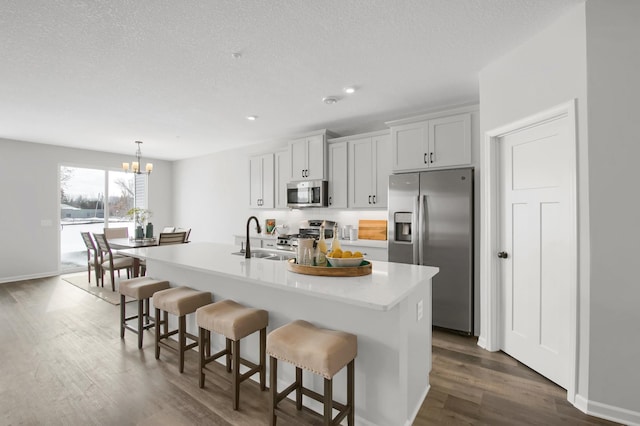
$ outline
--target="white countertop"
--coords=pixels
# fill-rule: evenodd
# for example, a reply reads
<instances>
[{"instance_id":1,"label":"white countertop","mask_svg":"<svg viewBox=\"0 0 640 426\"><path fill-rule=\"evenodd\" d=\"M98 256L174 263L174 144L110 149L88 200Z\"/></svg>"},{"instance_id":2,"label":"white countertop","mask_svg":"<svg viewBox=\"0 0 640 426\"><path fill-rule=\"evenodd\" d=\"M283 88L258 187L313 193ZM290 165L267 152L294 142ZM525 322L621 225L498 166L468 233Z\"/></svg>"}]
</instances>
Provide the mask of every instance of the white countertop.
<instances>
[{"instance_id":1,"label":"white countertop","mask_svg":"<svg viewBox=\"0 0 640 426\"><path fill-rule=\"evenodd\" d=\"M372 261L372 274L360 277L332 277L310 276L288 271L286 261L278 261L256 258L246 259L241 256L230 254L238 249L232 245L202 242L198 243L181 244L122 250L118 252L140 258L155 261L222 276L226 276L256 284L274 287L282 290L306 293L310 296L334 300L340 302L382 311L390 310L406 297L419 285L425 285L440 270L436 267L412 265L380 261Z\"/></svg>"}]
</instances>

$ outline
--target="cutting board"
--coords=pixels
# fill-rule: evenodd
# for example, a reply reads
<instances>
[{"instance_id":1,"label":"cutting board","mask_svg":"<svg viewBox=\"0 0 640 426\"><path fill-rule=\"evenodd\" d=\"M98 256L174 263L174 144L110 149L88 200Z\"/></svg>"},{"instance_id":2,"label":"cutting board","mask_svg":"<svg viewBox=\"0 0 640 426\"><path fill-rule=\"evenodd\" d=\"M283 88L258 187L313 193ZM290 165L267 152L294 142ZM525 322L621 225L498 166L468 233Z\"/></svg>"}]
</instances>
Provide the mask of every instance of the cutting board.
<instances>
[{"instance_id":1,"label":"cutting board","mask_svg":"<svg viewBox=\"0 0 640 426\"><path fill-rule=\"evenodd\" d=\"M358 239L377 240L387 240L387 220L359 220L358 231Z\"/></svg>"}]
</instances>

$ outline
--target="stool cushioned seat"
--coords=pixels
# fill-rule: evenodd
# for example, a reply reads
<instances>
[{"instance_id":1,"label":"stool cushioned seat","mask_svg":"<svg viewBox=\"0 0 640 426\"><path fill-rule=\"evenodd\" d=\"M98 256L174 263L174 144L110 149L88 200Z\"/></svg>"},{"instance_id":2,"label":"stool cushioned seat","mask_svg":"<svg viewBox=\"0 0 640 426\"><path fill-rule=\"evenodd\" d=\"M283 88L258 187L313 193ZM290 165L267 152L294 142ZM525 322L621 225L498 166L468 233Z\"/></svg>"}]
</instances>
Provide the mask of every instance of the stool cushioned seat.
<instances>
[{"instance_id":1,"label":"stool cushioned seat","mask_svg":"<svg viewBox=\"0 0 640 426\"><path fill-rule=\"evenodd\" d=\"M196 312L196 321L198 326L224 336L232 340L239 340L259 330L267 327L269 320L268 312L265 310L246 307L231 300L223 300L199 308Z\"/></svg>"},{"instance_id":2,"label":"stool cushioned seat","mask_svg":"<svg viewBox=\"0 0 640 426\"><path fill-rule=\"evenodd\" d=\"M212 299L211 293L196 290L186 287L178 287L156 292L153 296L153 303L156 308L170 313L176 316L182 316L194 312L200 307L211 303Z\"/></svg>"},{"instance_id":3,"label":"stool cushioned seat","mask_svg":"<svg viewBox=\"0 0 640 426\"><path fill-rule=\"evenodd\" d=\"M267 341L267 354L273 357L290 363L298 367L311 371L324 377L330 379L357 356L357 336L345 332L318 328L307 321L297 320L270 332Z\"/></svg>"},{"instance_id":4,"label":"stool cushioned seat","mask_svg":"<svg viewBox=\"0 0 640 426\"><path fill-rule=\"evenodd\" d=\"M164 290L170 287L169 281L158 280L148 277L141 277L120 281L119 290L120 294L133 298L137 300L150 298L158 291Z\"/></svg>"}]
</instances>

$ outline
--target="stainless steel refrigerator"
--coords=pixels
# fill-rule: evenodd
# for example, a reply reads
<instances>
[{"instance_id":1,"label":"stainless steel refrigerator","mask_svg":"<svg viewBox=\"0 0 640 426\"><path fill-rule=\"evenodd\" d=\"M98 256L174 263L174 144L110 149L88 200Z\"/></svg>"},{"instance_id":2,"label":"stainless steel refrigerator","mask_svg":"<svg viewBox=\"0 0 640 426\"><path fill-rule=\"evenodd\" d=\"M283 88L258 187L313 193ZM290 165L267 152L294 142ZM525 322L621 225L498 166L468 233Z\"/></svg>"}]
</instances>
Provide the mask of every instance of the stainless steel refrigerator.
<instances>
[{"instance_id":1,"label":"stainless steel refrigerator","mask_svg":"<svg viewBox=\"0 0 640 426\"><path fill-rule=\"evenodd\" d=\"M440 267L439 273L432 280L432 299L433 325L468 334L474 333L473 250L473 168L455 169L391 175L389 179L389 198L388 261Z\"/></svg>"}]
</instances>

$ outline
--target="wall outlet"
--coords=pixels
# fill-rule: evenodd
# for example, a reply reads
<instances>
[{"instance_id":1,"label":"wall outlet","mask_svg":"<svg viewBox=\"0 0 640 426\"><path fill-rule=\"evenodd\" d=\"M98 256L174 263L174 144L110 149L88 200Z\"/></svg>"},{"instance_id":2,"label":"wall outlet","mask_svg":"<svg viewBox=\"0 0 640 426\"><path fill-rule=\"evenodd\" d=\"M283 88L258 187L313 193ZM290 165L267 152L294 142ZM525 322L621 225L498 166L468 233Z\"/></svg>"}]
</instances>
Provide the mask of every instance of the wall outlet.
<instances>
[{"instance_id":1,"label":"wall outlet","mask_svg":"<svg viewBox=\"0 0 640 426\"><path fill-rule=\"evenodd\" d=\"M423 315L423 300L421 299L416 305L416 313L417 321L419 321L422 319Z\"/></svg>"}]
</instances>

